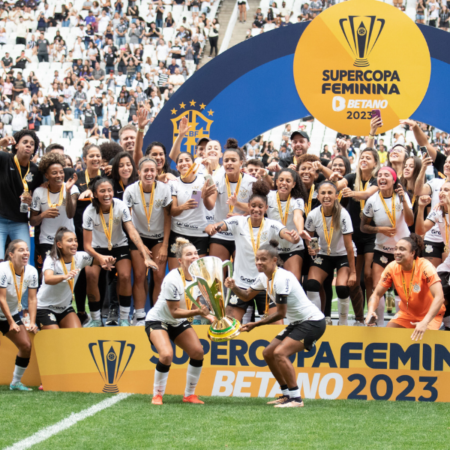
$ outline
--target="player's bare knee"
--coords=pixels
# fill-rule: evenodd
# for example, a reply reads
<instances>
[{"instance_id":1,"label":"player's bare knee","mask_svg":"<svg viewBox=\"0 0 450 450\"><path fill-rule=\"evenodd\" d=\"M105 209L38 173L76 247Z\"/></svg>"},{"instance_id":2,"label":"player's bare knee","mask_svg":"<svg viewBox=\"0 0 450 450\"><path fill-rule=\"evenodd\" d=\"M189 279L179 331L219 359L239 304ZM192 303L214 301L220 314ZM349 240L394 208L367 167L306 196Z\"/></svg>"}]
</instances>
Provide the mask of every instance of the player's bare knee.
<instances>
[{"instance_id":1,"label":"player's bare knee","mask_svg":"<svg viewBox=\"0 0 450 450\"><path fill-rule=\"evenodd\" d=\"M23 357L27 358L30 357L31 353L32 346L31 341L22 341L18 346L19 349L22 356Z\"/></svg>"},{"instance_id":2,"label":"player's bare knee","mask_svg":"<svg viewBox=\"0 0 450 450\"><path fill-rule=\"evenodd\" d=\"M263 351L263 356L265 360L272 359L273 357L274 348L270 346L267 346Z\"/></svg>"},{"instance_id":3,"label":"player's bare knee","mask_svg":"<svg viewBox=\"0 0 450 450\"><path fill-rule=\"evenodd\" d=\"M191 351L189 353L189 357L192 359L198 360L202 360L204 357L204 353L203 348L200 344L200 346L196 347Z\"/></svg>"},{"instance_id":4,"label":"player's bare knee","mask_svg":"<svg viewBox=\"0 0 450 450\"><path fill-rule=\"evenodd\" d=\"M172 363L173 356L173 352L168 350L162 350L159 354L159 360L162 364L169 365Z\"/></svg>"}]
</instances>

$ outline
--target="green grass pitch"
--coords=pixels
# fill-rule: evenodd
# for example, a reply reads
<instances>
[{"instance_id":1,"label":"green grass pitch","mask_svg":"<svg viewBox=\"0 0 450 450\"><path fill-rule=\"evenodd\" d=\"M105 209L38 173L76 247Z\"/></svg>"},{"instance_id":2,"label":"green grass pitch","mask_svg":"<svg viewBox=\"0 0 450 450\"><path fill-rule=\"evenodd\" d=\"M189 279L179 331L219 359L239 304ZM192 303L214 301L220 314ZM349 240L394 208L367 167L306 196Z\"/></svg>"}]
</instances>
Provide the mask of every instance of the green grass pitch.
<instances>
[{"instance_id":1,"label":"green grass pitch","mask_svg":"<svg viewBox=\"0 0 450 450\"><path fill-rule=\"evenodd\" d=\"M412 449L448 449L450 445L450 420L448 404L440 403L433 404L425 403L344 400L305 400L305 408L279 409L266 405L267 399L251 398L204 397L205 405L183 404L180 396L164 396L164 406L152 406L150 396L133 395L32 447L37 450L50 449L193 449L197 450L234 449ZM30 436L40 430L106 399L108 395L96 394L41 392L11 392L3 385L0 390L1 423L0 448L5 448Z\"/></svg>"}]
</instances>

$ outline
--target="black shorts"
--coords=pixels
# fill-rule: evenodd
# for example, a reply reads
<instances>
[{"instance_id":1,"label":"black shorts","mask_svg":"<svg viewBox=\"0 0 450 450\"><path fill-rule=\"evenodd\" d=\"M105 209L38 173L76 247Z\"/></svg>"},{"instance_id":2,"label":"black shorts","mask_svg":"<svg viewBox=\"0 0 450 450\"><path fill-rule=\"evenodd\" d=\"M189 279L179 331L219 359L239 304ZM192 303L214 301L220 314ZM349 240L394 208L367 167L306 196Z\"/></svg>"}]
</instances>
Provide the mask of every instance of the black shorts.
<instances>
[{"instance_id":1,"label":"black shorts","mask_svg":"<svg viewBox=\"0 0 450 450\"><path fill-rule=\"evenodd\" d=\"M357 256L362 255L369 253L373 253L374 252L375 244L375 240L371 241L366 241L362 240L360 241L356 241L354 240L357 252Z\"/></svg>"},{"instance_id":2,"label":"black shorts","mask_svg":"<svg viewBox=\"0 0 450 450\"><path fill-rule=\"evenodd\" d=\"M93 129L95 125L96 124L84 124L84 129Z\"/></svg>"},{"instance_id":3,"label":"black shorts","mask_svg":"<svg viewBox=\"0 0 450 450\"><path fill-rule=\"evenodd\" d=\"M36 324L40 329L44 326L54 325L58 325L67 315L71 313L76 313L71 305L68 308L63 311L59 313L54 312L49 309L37 309L36 320Z\"/></svg>"},{"instance_id":4,"label":"black shorts","mask_svg":"<svg viewBox=\"0 0 450 450\"><path fill-rule=\"evenodd\" d=\"M226 248L230 255L233 255L236 250L235 241L233 240L226 240L215 237L211 237L210 240L210 245L213 244L217 244L221 245Z\"/></svg>"},{"instance_id":5,"label":"black shorts","mask_svg":"<svg viewBox=\"0 0 450 450\"><path fill-rule=\"evenodd\" d=\"M189 242L195 246L197 250L199 255L204 255L208 254L209 243L210 237L208 236L204 237L200 236L188 236L184 235L171 231L169 239L169 251L168 256L176 259L176 254L172 250L172 246L176 243L176 239L179 237L189 240Z\"/></svg>"},{"instance_id":6,"label":"black shorts","mask_svg":"<svg viewBox=\"0 0 450 450\"><path fill-rule=\"evenodd\" d=\"M150 336L151 331L160 330L164 330L168 333L170 341L174 342L177 337L187 329L192 328L189 322L187 320L178 326L173 326L160 321L145 321L145 331L148 337L151 344L153 345Z\"/></svg>"},{"instance_id":7,"label":"black shorts","mask_svg":"<svg viewBox=\"0 0 450 450\"><path fill-rule=\"evenodd\" d=\"M9 332L10 328L10 326L7 320L0 320L0 332L4 335L5 335ZM15 323L20 326L23 325L24 325L19 314L16 314L12 316L12 317Z\"/></svg>"},{"instance_id":8,"label":"black shorts","mask_svg":"<svg viewBox=\"0 0 450 450\"><path fill-rule=\"evenodd\" d=\"M338 270L343 267L349 267L349 264L347 256L330 256L326 255L318 254L314 260L312 257L311 263L311 267L315 266L320 268L329 274L334 274L334 268Z\"/></svg>"},{"instance_id":9,"label":"black shorts","mask_svg":"<svg viewBox=\"0 0 450 450\"><path fill-rule=\"evenodd\" d=\"M378 250L375 250L374 253L372 265L376 263L377 264L384 268L391 262L394 261L394 255L389 253L382 252Z\"/></svg>"},{"instance_id":10,"label":"black shorts","mask_svg":"<svg viewBox=\"0 0 450 450\"><path fill-rule=\"evenodd\" d=\"M438 243L425 240L424 243L424 247L423 256L426 257L432 257L440 259L442 258L442 254L444 253L444 249L445 245L442 241Z\"/></svg>"},{"instance_id":11,"label":"black shorts","mask_svg":"<svg viewBox=\"0 0 450 450\"><path fill-rule=\"evenodd\" d=\"M114 247L111 251L106 248L94 248L95 251L100 254L104 256L112 256L116 258L116 262L126 259L131 260L130 252L130 248L127 246L128 247L122 246L124 247Z\"/></svg>"},{"instance_id":12,"label":"black shorts","mask_svg":"<svg viewBox=\"0 0 450 450\"><path fill-rule=\"evenodd\" d=\"M147 237L140 236L145 246L151 251L153 247L163 242L163 238L157 239L145 238ZM129 247L130 251L137 250L138 250L136 246L133 241L132 242L130 238L129 243Z\"/></svg>"},{"instance_id":13,"label":"black shorts","mask_svg":"<svg viewBox=\"0 0 450 450\"><path fill-rule=\"evenodd\" d=\"M276 339L283 341L287 337L297 341L303 341L305 349L309 351L314 347L316 342L322 337L325 331L326 326L325 318L318 321L309 320L299 323L295 322L289 325L276 336Z\"/></svg>"},{"instance_id":14,"label":"black shorts","mask_svg":"<svg viewBox=\"0 0 450 450\"><path fill-rule=\"evenodd\" d=\"M258 312L261 317L265 313L266 305L266 291L261 291L256 295L252 301L245 302L232 294L229 303L230 306L235 307L242 309L246 311L248 307L254 304L255 301ZM268 297L269 303L269 309L277 306L269 297ZM247 289L241 288L245 290Z\"/></svg>"},{"instance_id":15,"label":"black shorts","mask_svg":"<svg viewBox=\"0 0 450 450\"><path fill-rule=\"evenodd\" d=\"M282 261L285 262L290 258L296 255L300 256L302 260L304 260L305 250L305 249L301 250L298 250L287 253L279 253L279 256Z\"/></svg>"}]
</instances>

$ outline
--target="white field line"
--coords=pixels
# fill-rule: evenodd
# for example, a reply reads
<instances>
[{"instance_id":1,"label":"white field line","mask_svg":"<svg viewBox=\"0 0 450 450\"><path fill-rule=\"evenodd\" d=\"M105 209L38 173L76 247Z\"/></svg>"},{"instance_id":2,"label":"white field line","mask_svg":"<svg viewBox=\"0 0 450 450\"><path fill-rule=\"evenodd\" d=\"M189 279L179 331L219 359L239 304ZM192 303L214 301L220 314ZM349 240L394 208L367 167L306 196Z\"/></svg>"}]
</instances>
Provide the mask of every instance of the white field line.
<instances>
[{"instance_id":1,"label":"white field line","mask_svg":"<svg viewBox=\"0 0 450 450\"><path fill-rule=\"evenodd\" d=\"M22 450L27 449L37 444L50 438L56 434L69 428L77 423L111 406L133 394L122 393L102 401L99 403L94 405L89 408L78 413L73 413L68 417L55 424L45 428L39 431L33 435L8 447L6 450Z\"/></svg>"}]
</instances>

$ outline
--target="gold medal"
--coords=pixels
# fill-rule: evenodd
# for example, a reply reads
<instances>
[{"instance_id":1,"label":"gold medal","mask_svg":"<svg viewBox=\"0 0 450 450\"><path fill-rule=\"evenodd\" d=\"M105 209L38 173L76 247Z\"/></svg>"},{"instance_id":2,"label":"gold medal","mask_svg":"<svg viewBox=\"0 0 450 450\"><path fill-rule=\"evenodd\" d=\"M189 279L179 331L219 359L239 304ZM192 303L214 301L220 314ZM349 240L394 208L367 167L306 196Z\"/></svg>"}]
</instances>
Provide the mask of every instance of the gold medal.
<instances>
[{"instance_id":1,"label":"gold medal","mask_svg":"<svg viewBox=\"0 0 450 450\"><path fill-rule=\"evenodd\" d=\"M328 248L327 251L327 255L331 255L331 243L333 235L334 230L333 223L333 218L331 218L330 228L330 232L328 234L328 229L325 216L324 214L323 207L321 207L321 209L323 224L324 233Z\"/></svg>"},{"instance_id":2,"label":"gold medal","mask_svg":"<svg viewBox=\"0 0 450 450\"><path fill-rule=\"evenodd\" d=\"M50 195L50 191L48 187L47 191L47 197L49 208L55 208L61 206L63 202L64 196L64 189L65 185L64 182L60 190L59 196L58 203L55 204L51 203Z\"/></svg>"},{"instance_id":3,"label":"gold medal","mask_svg":"<svg viewBox=\"0 0 450 450\"><path fill-rule=\"evenodd\" d=\"M68 274L66 266L63 258L61 258L60 261L61 264L63 269L64 274L66 275ZM73 278L67 280L68 283L73 294L74 288L74 280ZM70 271L71 270L72 272L75 268L75 260L76 259L72 258Z\"/></svg>"},{"instance_id":4,"label":"gold medal","mask_svg":"<svg viewBox=\"0 0 450 450\"><path fill-rule=\"evenodd\" d=\"M232 196L231 192L231 188L230 184L227 173L225 176L226 187L227 189L228 198L230 198ZM237 183L235 192L236 194L236 199L239 194L240 186L242 178L242 174L239 174L239 178ZM234 209L234 206L230 204L229 207L229 213L232 213Z\"/></svg>"},{"instance_id":5,"label":"gold medal","mask_svg":"<svg viewBox=\"0 0 450 450\"><path fill-rule=\"evenodd\" d=\"M192 304L190 300L186 294L184 289L184 295L187 309L190 310L192 309ZM181 267L177 270L179 270L181 278L182 278L183 286L185 289L186 285L186 281L183 269ZM193 322L194 318L195 317L189 317L185 319L191 323Z\"/></svg>"},{"instance_id":6,"label":"gold medal","mask_svg":"<svg viewBox=\"0 0 450 450\"><path fill-rule=\"evenodd\" d=\"M148 231L150 231L150 224L152 212L153 208L155 191L156 190L155 181L152 185L152 188L150 198L149 207L147 211L147 206L143 189L142 183L143 182L139 181L139 184L142 202L146 217L148 226Z\"/></svg>"},{"instance_id":7,"label":"gold medal","mask_svg":"<svg viewBox=\"0 0 450 450\"><path fill-rule=\"evenodd\" d=\"M112 202L110 207L109 216L109 222L108 227L107 229L106 224L102 210L100 208L100 217L104 232L106 237L108 241L108 250L111 251L113 247L111 239L112 239L113 223L113 202Z\"/></svg>"},{"instance_id":8,"label":"gold medal","mask_svg":"<svg viewBox=\"0 0 450 450\"><path fill-rule=\"evenodd\" d=\"M23 290L23 286L25 275L25 267L23 270L22 275L20 275L21 279L20 284L20 288L18 287L16 278L16 274L15 272L13 263L10 261L9 263L11 271L13 275L14 284L18 302L18 312L22 311L21 301Z\"/></svg>"},{"instance_id":9,"label":"gold medal","mask_svg":"<svg viewBox=\"0 0 450 450\"><path fill-rule=\"evenodd\" d=\"M248 220L249 230L250 234L251 242L255 256L259 248L260 244L261 235L263 230L264 224L264 217L262 220L259 229L257 237L257 242L255 243L253 232L253 228L252 226L251 219L249 216Z\"/></svg>"},{"instance_id":10,"label":"gold medal","mask_svg":"<svg viewBox=\"0 0 450 450\"><path fill-rule=\"evenodd\" d=\"M269 278L267 281L266 299L265 306L265 312L263 316L263 319L267 318L269 315L269 291L271 295L273 294L274 280L277 269L275 269L272 275L272 283L270 287Z\"/></svg>"},{"instance_id":11,"label":"gold medal","mask_svg":"<svg viewBox=\"0 0 450 450\"><path fill-rule=\"evenodd\" d=\"M290 205L291 195L289 194L287 201L285 211L283 216L283 214L282 205L280 199L279 194L277 191L276 196L277 202L280 219L283 225L287 226L286 225L288 218Z\"/></svg>"},{"instance_id":12,"label":"gold medal","mask_svg":"<svg viewBox=\"0 0 450 450\"><path fill-rule=\"evenodd\" d=\"M182 180L186 178L193 173L194 175L197 172L200 166L195 163L193 163L191 167L188 170L185 175L181 175L180 177Z\"/></svg>"},{"instance_id":13,"label":"gold medal","mask_svg":"<svg viewBox=\"0 0 450 450\"><path fill-rule=\"evenodd\" d=\"M409 288L410 289L407 289L403 271L401 271L401 276L403 287L404 293L406 297L407 308L408 310L409 303L409 299L413 291L413 282L415 270L415 263L416 261L414 260ZM414 284L414 292L420 292L420 287L417 283L415 286Z\"/></svg>"},{"instance_id":14,"label":"gold medal","mask_svg":"<svg viewBox=\"0 0 450 450\"><path fill-rule=\"evenodd\" d=\"M24 177L22 177L21 172L21 168L17 155L14 156L14 161L16 166L18 170L19 175L21 178L25 192L27 192L29 191L27 181L27 177L30 171L30 162L29 162L27 171Z\"/></svg>"}]
</instances>

